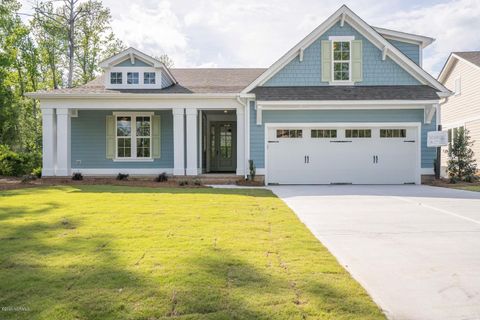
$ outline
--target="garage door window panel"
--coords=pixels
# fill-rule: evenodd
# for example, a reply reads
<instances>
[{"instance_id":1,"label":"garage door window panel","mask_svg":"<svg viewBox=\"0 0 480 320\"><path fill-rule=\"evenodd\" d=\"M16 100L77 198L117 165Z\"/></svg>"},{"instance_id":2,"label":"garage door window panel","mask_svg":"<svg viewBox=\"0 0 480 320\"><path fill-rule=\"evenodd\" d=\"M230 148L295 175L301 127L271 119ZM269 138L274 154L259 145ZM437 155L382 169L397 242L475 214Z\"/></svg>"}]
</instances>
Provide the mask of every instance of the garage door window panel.
<instances>
[{"instance_id":1,"label":"garage door window panel","mask_svg":"<svg viewBox=\"0 0 480 320\"><path fill-rule=\"evenodd\" d=\"M298 129L277 129L276 132L276 137L279 138L302 138L303 136L302 130Z\"/></svg>"},{"instance_id":2,"label":"garage door window panel","mask_svg":"<svg viewBox=\"0 0 480 320\"><path fill-rule=\"evenodd\" d=\"M323 129L312 129L311 132L311 138L337 138L337 130Z\"/></svg>"},{"instance_id":3,"label":"garage door window panel","mask_svg":"<svg viewBox=\"0 0 480 320\"><path fill-rule=\"evenodd\" d=\"M380 138L406 138L406 129L380 129Z\"/></svg>"},{"instance_id":4,"label":"garage door window panel","mask_svg":"<svg viewBox=\"0 0 480 320\"><path fill-rule=\"evenodd\" d=\"M371 138L372 136L372 134L371 129L346 129L345 132L345 137L348 138Z\"/></svg>"}]
</instances>

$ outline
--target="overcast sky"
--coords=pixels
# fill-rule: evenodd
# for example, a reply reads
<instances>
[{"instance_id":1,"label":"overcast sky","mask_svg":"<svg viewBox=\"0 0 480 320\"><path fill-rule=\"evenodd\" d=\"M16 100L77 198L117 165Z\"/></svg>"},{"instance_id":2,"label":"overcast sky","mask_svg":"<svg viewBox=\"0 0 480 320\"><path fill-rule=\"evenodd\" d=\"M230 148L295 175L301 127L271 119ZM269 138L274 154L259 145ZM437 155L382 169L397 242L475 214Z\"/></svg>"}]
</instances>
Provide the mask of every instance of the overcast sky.
<instances>
[{"instance_id":1,"label":"overcast sky","mask_svg":"<svg viewBox=\"0 0 480 320\"><path fill-rule=\"evenodd\" d=\"M110 8L113 18L113 27L115 34L128 45L155 56L166 53L174 60L176 67L268 67L341 6L341 2L330 0L192 0L103 0L104 5ZM480 0L357 0L344 2L368 23L374 26L382 27L434 37L436 41L424 51L424 68L436 76L451 51L461 51L480 50Z\"/></svg>"}]
</instances>

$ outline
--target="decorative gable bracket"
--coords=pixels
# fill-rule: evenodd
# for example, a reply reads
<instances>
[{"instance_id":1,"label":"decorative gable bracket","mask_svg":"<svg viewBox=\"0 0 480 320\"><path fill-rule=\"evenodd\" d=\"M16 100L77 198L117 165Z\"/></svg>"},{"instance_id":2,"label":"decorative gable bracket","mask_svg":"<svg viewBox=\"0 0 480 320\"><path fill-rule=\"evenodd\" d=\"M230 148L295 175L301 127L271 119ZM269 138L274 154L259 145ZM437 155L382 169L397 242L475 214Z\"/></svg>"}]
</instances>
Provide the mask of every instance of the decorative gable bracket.
<instances>
[{"instance_id":1,"label":"decorative gable bracket","mask_svg":"<svg viewBox=\"0 0 480 320\"><path fill-rule=\"evenodd\" d=\"M386 46L384 46L382 52L382 61L385 61L388 53L388 47Z\"/></svg>"},{"instance_id":2,"label":"decorative gable bracket","mask_svg":"<svg viewBox=\"0 0 480 320\"><path fill-rule=\"evenodd\" d=\"M427 124L431 124L433 118L435 114L437 108L437 104L434 104L430 105L426 105L424 108L424 123Z\"/></svg>"}]
</instances>

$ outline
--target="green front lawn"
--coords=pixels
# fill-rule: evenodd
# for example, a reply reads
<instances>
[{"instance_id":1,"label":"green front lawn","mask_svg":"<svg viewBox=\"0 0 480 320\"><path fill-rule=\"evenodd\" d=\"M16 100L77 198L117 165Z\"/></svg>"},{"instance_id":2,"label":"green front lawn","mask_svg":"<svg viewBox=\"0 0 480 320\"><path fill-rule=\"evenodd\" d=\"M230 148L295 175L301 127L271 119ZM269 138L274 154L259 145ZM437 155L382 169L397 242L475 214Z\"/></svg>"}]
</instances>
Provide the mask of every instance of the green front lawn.
<instances>
[{"instance_id":1,"label":"green front lawn","mask_svg":"<svg viewBox=\"0 0 480 320\"><path fill-rule=\"evenodd\" d=\"M473 191L480 192L480 185L474 185L470 186L465 186L453 187L455 188L469 191Z\"/></svg>"},{"instance_id":2,"label":"green front lawn","mask_svg":"<svg viewBox=\"0 0 480 320\"><path fill-rule=\"evenodd\" d=\"M0 319L163 319L167 318L192 319L384 319L383 314L366 293L314 237L283 202L266 190L188 189L163 189L103 186L37 188L0 192Z\"/></svg>"}]
</instances>

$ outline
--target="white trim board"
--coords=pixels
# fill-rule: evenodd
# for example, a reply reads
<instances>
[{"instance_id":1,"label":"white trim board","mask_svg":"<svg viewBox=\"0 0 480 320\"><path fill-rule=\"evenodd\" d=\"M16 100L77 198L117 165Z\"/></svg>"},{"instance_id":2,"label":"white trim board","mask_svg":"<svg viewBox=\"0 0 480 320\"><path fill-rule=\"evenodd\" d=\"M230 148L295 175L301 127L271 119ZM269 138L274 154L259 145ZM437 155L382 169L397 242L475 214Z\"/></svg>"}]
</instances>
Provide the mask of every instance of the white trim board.
<instances>
[{"instance_id":1,"label":"white trim board","mask_svg":"<svg viewBox=\"0 0 480 320\"><path fill-rule=\"evenodd\" d=\"M73 173L79 172L86 176L114 176L120 173L124 173L137 176L148 176L160 174L164 172L168 174L173 174L173 168L156 168L148 169L142 168L144 169L132 168L114 168L116 169L108 168L72 168L71 171Z\"/></svg>"},{"instance_id":2,"label":"white trim board","mask_svg":"<svg viewBox=\"0 0 480 320\"><path fill-rule=\"evenodd\" d=\"M345 5L339 9L295 46L285 54L241 92L247 93L256 87L262 85L297 56L302 48L304 49L310 45L335 24L339 20L344 19L354 28L363 35L371 42L381 50L388 49L388 56L419 81L424 84L430 84L440 92L446 95L450 95L450 91L446 88L432 76L416 64L381 35L372 27L365 22Z\"/></svg>"}]
</instances>

